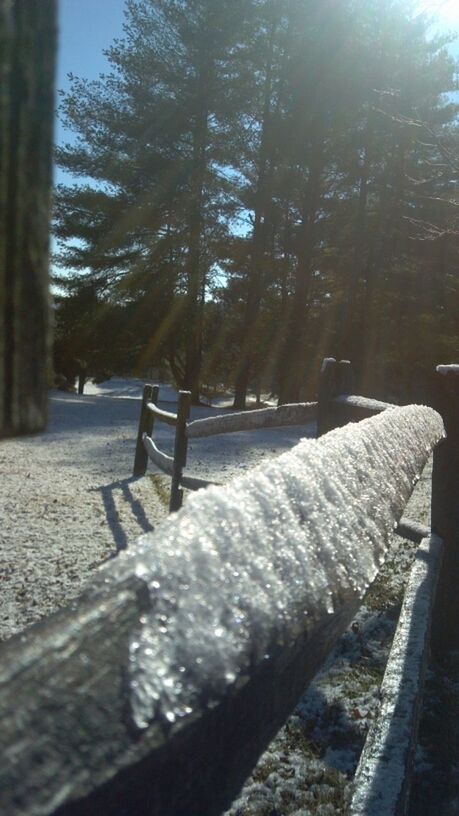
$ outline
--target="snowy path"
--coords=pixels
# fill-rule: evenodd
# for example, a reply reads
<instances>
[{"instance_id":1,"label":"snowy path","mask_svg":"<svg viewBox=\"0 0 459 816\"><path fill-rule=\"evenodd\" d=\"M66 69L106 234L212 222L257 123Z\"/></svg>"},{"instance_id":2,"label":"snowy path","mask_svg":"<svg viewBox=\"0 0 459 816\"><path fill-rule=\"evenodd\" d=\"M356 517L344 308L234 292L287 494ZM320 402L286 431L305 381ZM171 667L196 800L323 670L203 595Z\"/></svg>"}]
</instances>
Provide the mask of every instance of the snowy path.
<instances>
[{"instance_id":1,"label":"snowy path","mask_svg":"<svg viewBox=\"0 0 459 816\"><path fill-rule=\"evenodd\" d=\"M6 638L66 603L80 592L91 570L139 535L152 529L167 515L167 509L151 478L135 479L131 477L140 404L141 383L113 380L98 387L88 383L85 396L53 392L50 397L50 418L47 432L33 437L3 441L0 446L0 640ZM220 481L226 481L242 470L292 446L306 433L303 427L233 434L196 441L190 446L189 460L192 472ZM172 452L173 429L158 423L156 437L166 452ZM192 418L214 415L222 409L193 408ZM161 390L168 401L175 398L174 391L167 387ZM164 407L174 411L173 402L164 402ZM148 472L155 473L153 465Z\"/></svg>"}]
</instances>

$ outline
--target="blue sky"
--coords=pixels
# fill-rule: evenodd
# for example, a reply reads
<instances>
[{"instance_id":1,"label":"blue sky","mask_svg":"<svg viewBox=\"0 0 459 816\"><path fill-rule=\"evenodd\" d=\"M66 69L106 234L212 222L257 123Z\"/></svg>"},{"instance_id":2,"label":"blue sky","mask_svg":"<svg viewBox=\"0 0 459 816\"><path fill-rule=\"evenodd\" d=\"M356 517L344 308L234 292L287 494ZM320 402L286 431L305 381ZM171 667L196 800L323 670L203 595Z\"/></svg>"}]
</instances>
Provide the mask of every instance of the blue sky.
<instances>
[{"instance_id":1,"label":"blue sky","mask_svg":"<svg viewBox=\"0 0 459 816\"><path fill-rule=\"evenodd\" d=\"M116 38L122 36L124 0L59 0L59 44L57 74L57 88L66 90L69 86L67 76L69 72L83 78L94 79L102 72L107 71L108 64L103 52ZM56 142L61 142L67 137L59 122L56 122Z\"/></svg>"},{"instance_id":2,"label":"blue sky","mask_svg":"<svg viewBox=\"0 0 459 816\"><path fill-rule=\"evenodd\" d=\"M124 8L125 0L59 0L59 48L57 74L57 88L66 90L69 86L67 75L70 71L81 78L94 79L102 72L107 71L108 64L103 52L116 38L123 35ZM438 16L441 28L459 30L459 0L420 0L420 8ZM61 143L69 138L70 134L66 133L58 120L56 126L56 142ZM459 42L452 49L459 57ZM57 170L57 180L62 174Z\"/></svg>"}]
</instances>

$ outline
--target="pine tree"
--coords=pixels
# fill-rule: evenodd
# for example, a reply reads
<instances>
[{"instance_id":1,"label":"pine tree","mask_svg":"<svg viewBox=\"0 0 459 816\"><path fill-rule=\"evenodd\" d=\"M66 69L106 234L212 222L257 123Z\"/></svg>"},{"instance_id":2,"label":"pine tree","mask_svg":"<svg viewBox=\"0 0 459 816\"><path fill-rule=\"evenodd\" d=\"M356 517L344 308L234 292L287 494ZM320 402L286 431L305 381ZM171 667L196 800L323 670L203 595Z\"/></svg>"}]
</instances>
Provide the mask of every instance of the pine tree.
<instances>
[{"instance_id":1,"label":"pine tree","mask_svg":"<svg viewBox=\"0 0 459 816\"><path fill-rule=\"evenodd\" d=\"M128 0L126 7L125 36L107 51L112 73L88 85L81 79L73 78L71 91L63 97L62 111L65 124L78 134L77 144L60 147L57 155L60 166L78 176L89 177L92 181L58 188L56 200L56 234L63 243L59 263L98 282L99 292L116 289L118 298L133 296L134 284L140 288L134 298L148 297L150 282L165 278L172 298L161 322L154 327L146 345L152 353L160 342L170 340L168 348L180 386L189 387L198 400L202 350L202 322L206 288L232 206L231 182L222 170L227 160L224 134L231 129L233 83L232 62L243 17L241 2L228 4L220 0L195 0L184 3L174 0Z\"/></svg>"}]
</instances>

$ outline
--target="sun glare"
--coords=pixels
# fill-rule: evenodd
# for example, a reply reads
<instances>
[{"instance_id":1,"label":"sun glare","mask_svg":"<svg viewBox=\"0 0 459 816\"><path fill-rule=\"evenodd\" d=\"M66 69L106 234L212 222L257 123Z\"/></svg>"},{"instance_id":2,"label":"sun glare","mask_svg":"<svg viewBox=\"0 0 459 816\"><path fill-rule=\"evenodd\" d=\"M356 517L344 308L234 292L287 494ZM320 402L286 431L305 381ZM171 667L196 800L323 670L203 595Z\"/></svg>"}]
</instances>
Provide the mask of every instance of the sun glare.
<instances>
[{"instance_id":1,"label":"sun glare","mask_svg":"<svg viewBox=\"0 0 459 816\"><path fill-rule=\"evenodd\" d=\"M442 24L454 28L459 28L459 4L458 0L425 0L419 4L422 12L426 12L431 15L437 17Z\"/></svg>"}]
</instances>

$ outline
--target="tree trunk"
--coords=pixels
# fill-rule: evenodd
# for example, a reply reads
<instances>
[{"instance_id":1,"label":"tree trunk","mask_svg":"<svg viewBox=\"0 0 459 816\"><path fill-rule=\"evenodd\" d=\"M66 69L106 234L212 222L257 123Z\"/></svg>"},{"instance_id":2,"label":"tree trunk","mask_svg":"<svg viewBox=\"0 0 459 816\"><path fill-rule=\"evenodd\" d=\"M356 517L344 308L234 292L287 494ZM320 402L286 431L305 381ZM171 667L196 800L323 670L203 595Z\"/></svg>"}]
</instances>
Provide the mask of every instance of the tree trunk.
<instances>
[{"instance_id":1,"label":"tree trunk","mask_svg":"<svg viewBox=\"0 0 459 816\"><path fill-rule=\"evenodd\" d=\"M380 223L382 224L378 245L378 251L373 263L368 262L363 303L362 328L360 341L361 353L360 378L362 392L369 391L383 394L385 390L385 376L384 367L380 365L375 370L374 361L384 359L387 340L387 332L390 326L387 313L388 302L385 296L386 311L381 309L381 296L397 247L399 230L402 217L405 192L405 166L406 138L402 124L398 126L398 133L394 132L394 146L389 166L390 172L383 192Z\"/></svg>"},{"instance_id":2,"label":"tree trunk","mask_svg":"<svg viewBox=\"0 0 459 816\"><path fill-rule=\"evenodd\" d=\"M286 329L286 334L280 362L279 404L299 401L301 387L304 379L307 305L310 292L313 259L315 244L315 228L321 193L321 178L323 166L323 140L320 133L312 144L309 176L306 186L303 209L301 234L295 278L295 291L293 296Z\"/></svg>"},{"instance_id":3,"label":"tree trunk","mask_svg":"<svg viewBox=\"0 0 459 816\"><path fill-rule=\"evenodd\" d=\"M271 121L272 87L274 60L274 50L277 27L277 19L271 26L268 56L265 73L263 96L263 115L258 174L255 198L254 222L246 304L240 338L240 357L235 382L235 394L233 407L239 410L245 410L247 391L252 370L253 346L257 333L257 326L263 290L263 262L267 238L266 219L268 206L270 199L273 164L269 141L269 132Z\"/></svg>"},{"instance_id":4,"label":"tree trunk","mask_svg":"<svg viewBox=\"0 0 459 816\"><path fill-rule=\"evenodd\" d=\"M85 368L80 368L78 375L78 382L77 391L79 395L83 395L84 393L84 386L86 381L87 369Z\"/></svg>"},{"instance_id":5,"label":"tree trunk","mask_svg":"<svg viewBox=\"0 0 459 816\"><path fill-rule=\"evenodd\" d=\"M201 68L201 78L198 88L197 110L193 141L193 166L191 184L192 189L189 226L187 311L185 317L187 322L185 368L185 389L191 391L193 404L199 404L199 390L202 361L202 339L205 278L202 259L202 244L204 189L207 160L206 151L208 142L209 122L208 96L211 66L206 65Z\"/></svg>"},{"instance_id":6,"label":"tree trunk","mask_svg":"<svg viewBox=\"0 0 459 816\"><path fill-rule=\"evenodd\" d=\"M52 132L54 113L54 70L56 46L56 9L54 0L0 0L0 436L37 432L45 427L47 416L49 329L48 242L51 180Z\"/></svg>"},{"instance_id":7,"label":"tree trunk","mask_svg":"<svg viewBox=\"0 0 459 816\"><path fill-rule=\"evenodd\" d=\"M367 207L370 174L373 152L374 126L374 110L369 110L365 132L359 184L359 193L355 225L353 256L353 267L349 271L347 288L341 309L335 336L336 355L338 359L351 359L358 366L356 352L360 345L357 335L359 334L359 326L355 329L355 320L358 304L359 285L368 268L370 262L368 257L369 249Z\"/></svg>"}]
</instances>

